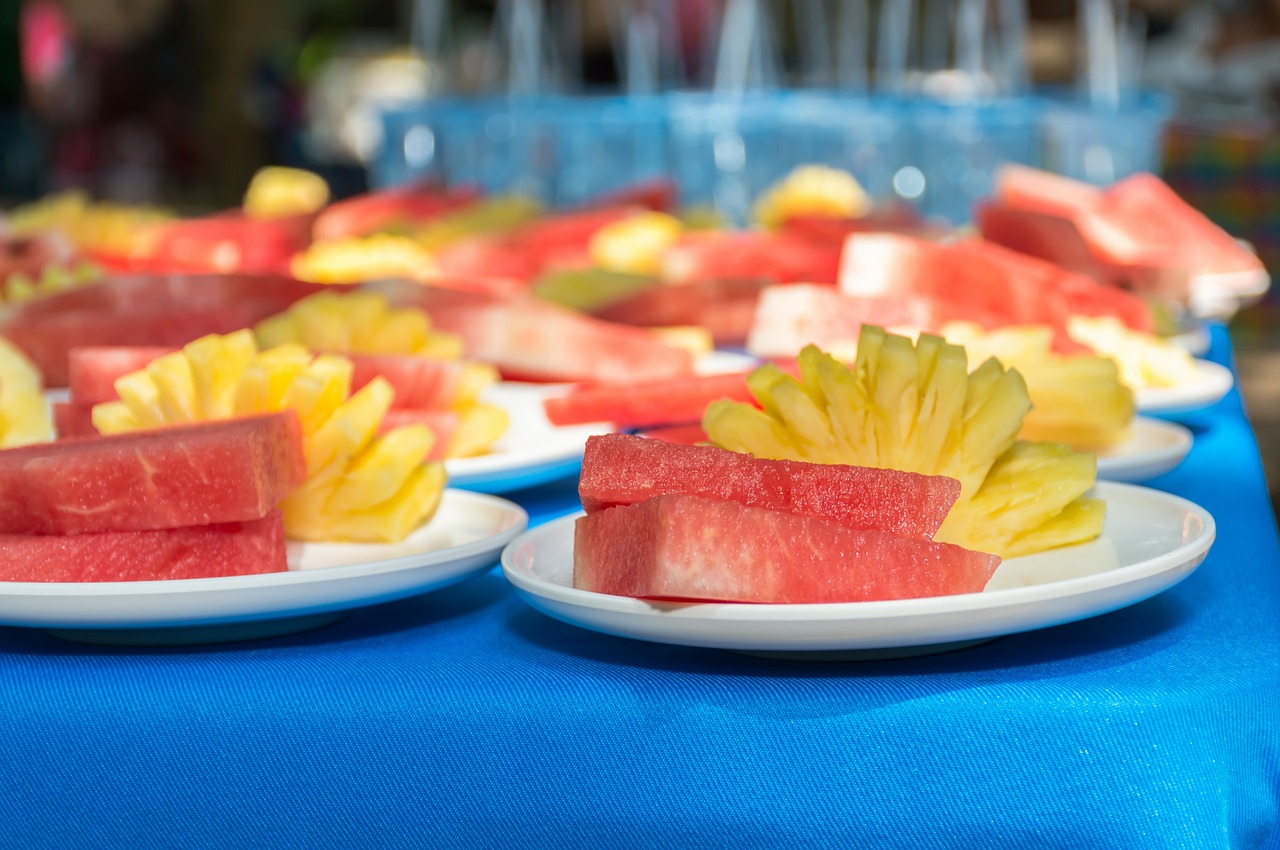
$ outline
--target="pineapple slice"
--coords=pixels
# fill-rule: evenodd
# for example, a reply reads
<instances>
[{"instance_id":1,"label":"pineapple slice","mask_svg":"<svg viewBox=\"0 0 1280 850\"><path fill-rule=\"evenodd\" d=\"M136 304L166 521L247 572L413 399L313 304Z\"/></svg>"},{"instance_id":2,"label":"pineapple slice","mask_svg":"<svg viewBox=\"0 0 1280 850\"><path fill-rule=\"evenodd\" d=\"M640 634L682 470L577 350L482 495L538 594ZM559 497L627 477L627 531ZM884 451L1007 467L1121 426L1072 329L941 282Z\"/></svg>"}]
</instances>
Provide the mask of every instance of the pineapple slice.
<instances>
[{"instance_id":1,"label":"pineapple slice","mask_svg":"<svg viewBox=\"0 0 1280 850\"><path fill-rule=\"evenodd\" d=\"M203 338L115 382L121 400L94 406L93 423L102 434L284 410L296 411L301 425L307 468L307 481L283 501L286 534L293 539L323 541L394 542L402 539L433 516L446 483L442 465L423 462L436 437L423 425L404 426L376 436L395 395L390 385L380 377L351 394L352 362L338 355L313 356L302 346L287 344L259 352L251 330Z\"/></svg>"},{"instance_id":2,"label":"pineapple slice","mask_svg":"<svg viewBox=\"0 0 1280 850\"><path fill-rule=\"evenodd\" d=\"M44 396L41 378L38 368L19 349L0 336L0 448L9 448L49 441L55 437L50 407Z\"/></svg>"},{"instance_id":3,"label":"pineapple slice","mask_svg":"<svg viewBox=\"0 0 1280 850\"><path fill-rule=\"evenodd\" d=\"M291 272L295 278L313 283L328 284L357 283L381 279L399 279L422 280L435 276L437 269L433 257L423 246L409 236L381 233L362 237L358 236L314 243L291 260Z\"/></svg>"},{"instance_id":4,"label":"pineapple slice","mask_svg":"<svg viewBox=\"0 0 1280 850\"><path fill-rule=\"evenodd\" d=\"M255 328L259 344L267 348L293 342L311 350L360 354L417 355L443 359L458 359L462 353L462 341L458 336L433 330L428 315L417 308L392 308L385 296L373 293L354 292L345 294L321 293L302 299L286 311L263 320Z\"/></svg>"},{"instance_id":5,"label":"pineapple slice","mask_svg":"<svg viewBox=\"0 0 1280 850\"><path fill-rule=\"evenodd\" d=\"M246 216L255 219L267 219L306 215L317 212L327 204L330 198L330 189L323 177L307 170L276 166L269 166L260 169L253 175L247 188L242 205Z\"/></svg>"},{"instance_id":6,"label":"pineapple slice","mask_svg":"<svg viewBox=\"0 0 1280 850\"><path fill-rule=\"evenodd\" d=\"M711 333L707 328L700 326L669 326L650 328L663 344L688 350L696 359L713 353L714 343Z\"/></svg>"},{"instance_id":7,"label":"pineapple slice","mask_svg":"<svg viewBox=\"0 0 1280 850\"><path fill-rule=\"evenodd\" d=\"M1118 364L1121 380L1134 390L1170 387L1194 381L1197 375L1197 362L1188 352L1156 336L1132 330L1114 317L1091 317L1079 315L1069 317L1067 324L1067 336L1102 356L1111 358Z\"/></svg>"},{"instance_id":8,"label":"pineapple slice","mask_svg":"<svg viewBox=\"0 0 1280 850\"><path fill-rule=\"evenodd\" d=\"M685 226L675 217L661 212L646 212L633 215L603 227L592 236L589 246L590 257L597 267L607 271L653 277L660 273L663 255L682 235Z\"/></svg>"},{"instance_id":9,"label":"pineapple slice","mask_svg":"<svg viewBox=\"0 0 1280 850\"><path fill-rule=\"evenodd\" d=\"M71 191L39 200L13 210L7 220L10 234L18 236L54 232L62 233L74 247L87 251L123 255L146 252L163 224L173 218L172 213L159 208L94 202L83 192Z\"/></svg>"},{"instance_id":10,"label":"pineapple slice","mask_svg":"<svg viewBox=\"0 0 1280 850\"><path fill-rule=\"evenodd\" d=\"M1025 378L1034 409L1024 420L1021 438L1066 443L1079 450L1096 451L1120 443L1126 437L1136 409L1133 393L1123 380L1114 360L1106 356L1059 355L1052 352L1053 330L1046 326L1013 326L986 332L976 324L956 322L943 326L943 336L950 342L963 345L971 362L982 362L988 358L995 358L1008 368L1017 369Z\"/></svg>"},{"instance_id":11,"label":"pineapple slice","mask_svg":"<svg viewBox=\"0 0 1280 850\"><path fill-rule=\"evenodd\" d=\"M702 426L714 445L763 457L888 468L954 477L961 482L961 495L935 539L1008 557L1089 540L1101 533L1103 505L1085 497L1095 481L1095 458L1064 446L1016 441L1032 402L1021 375L989 359L970 374L965 350L936 336L922 335L917 343L875 327L863 327L852 368L809 345L799 356L800 379L767 365L752 372L748 384L761 407L721 400L708 405Z\"/></svg>"},{"instance_id":12,"label":"pineapple slice","mask_svg":"<svg viewBox=\"0 0 1280 850\"><path fill-rule=\"evenodd\" d=\"M457 336L433 330L427 313L415 308L392 308L384 296L369 292L335 293L324 292L301 300L287 311L260 322L254 330L261 346L281 346L306 362L306 350L345 353L420 356L440 360L458 360L462 353L462 339ZM445 453L448 458L466 457L487 452L509 427L509 419L503 410L478 404L479 397L499 379L497 369L488 363L465 362L450 407L461 414L459 426Z\"/></svg>"},{"instance_id":13,"label":"pineapple slice","mask_svg":"<svg viewBox=\"0 0 1280 850\"><path fill-rule=\"evenodd\" d=\"M869 195L852 175L842 170L820 165L810 165L797 168L762 194L755 205L753 218L763 227L775 229L785 223L788 218L799 215L809 215L842 218L862 217L869 213L872 205Z\"/></svg>"}]
</instances>

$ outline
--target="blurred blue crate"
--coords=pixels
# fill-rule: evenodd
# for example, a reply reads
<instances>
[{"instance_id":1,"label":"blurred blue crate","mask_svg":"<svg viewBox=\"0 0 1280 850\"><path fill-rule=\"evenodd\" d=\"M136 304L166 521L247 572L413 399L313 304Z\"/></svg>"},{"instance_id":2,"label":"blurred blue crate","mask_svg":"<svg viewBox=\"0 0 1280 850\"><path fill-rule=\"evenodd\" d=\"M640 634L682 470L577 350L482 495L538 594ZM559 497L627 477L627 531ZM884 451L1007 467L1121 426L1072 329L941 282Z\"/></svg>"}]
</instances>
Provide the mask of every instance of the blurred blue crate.
<instances>
[{"instance_id":1,"label":"blurred blue crate","mask_svg":"<svg viewBox=\"0 0 1280 850\"><path fill-rule=\"evenodd\" d=\"M953 103L919 98L866 97L833 90L752 91L733 98L708 92L683 92L641 97L547 97L441 98L384 112L384 141L372 169L374 185L387 186L424 178L496 192L523 192L555 206L575 206L599 195L666 175L676 182L683 205L712 207L731 224L746 224L756 196L797 166L821 162L850 171L876 200L900 199L915 203L925 215L961 225L969 220L974 202L992 193L997 167L1006 161L1040 166L1095 183L1108 182L1138 170L1159 170L1161 132L1169 114L1167 100L1148 94L1119 112L1097 109L1060 93Z\"/></svg>"},{"instance_id":2,"label":"blurred blue crate","mask_svg":"<svg viewBox=\"0 0 1280 850\"><path fill-rule=\"evenodd\" d=\"M559 206L577 206L595 197L640 183L666 177L670 171L667 143L667 103L664 97L588 97L562 100L555 117L557 162L552 200Z\"/></svg>"},{"instance_id":3,"label":"blurred blue crate","mask_svg":"<svg viewBox=\"0 0 1280 850\"><path fill-rule=\"evenodd\" d=\"M904 102L904 123L911 138L909 160L894 173L894 186L900 196L917 204L926 216L940 218L957 225L970 220L974 203L993 192L996 169L1005 161L1035 166L1039 161L1039 125L1042 109L1038 98L1008 98L1004 99L951 103L921 99Z\"/></svg>"},{"instance_id":4,"label":"blurred blue crate","mask_svg":"<svg viewBox=\"0 0 1280 850\"><path fill-rule=\"evenodd\" d=\"M1125 101L1113 109L1092 105L1069 93L1050 93L1045 96L1042 125L1042 166L1056 172L1097 185L1104 185L1133 173L1144 171L1158 173L1162 165L1164 129L1172 115L1172 103L1166 95L1146 92Z\"/></svg>"}]
</instances>

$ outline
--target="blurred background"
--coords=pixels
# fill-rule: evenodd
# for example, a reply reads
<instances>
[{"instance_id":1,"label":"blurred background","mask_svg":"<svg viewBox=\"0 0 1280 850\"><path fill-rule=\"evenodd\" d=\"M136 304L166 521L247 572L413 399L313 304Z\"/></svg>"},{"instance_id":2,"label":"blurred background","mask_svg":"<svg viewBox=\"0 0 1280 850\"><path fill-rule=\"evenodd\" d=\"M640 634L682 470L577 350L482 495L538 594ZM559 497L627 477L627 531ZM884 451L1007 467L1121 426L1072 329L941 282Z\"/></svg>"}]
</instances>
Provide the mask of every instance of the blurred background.
<instances>
[{"instance_id":1,"label":"blurred background","mask_svg":"<svg viewBox=\"0 0 1280 850\"><path fill-rule=\"evenodd\" d=\"M990 191L994 163L1010 160L1040 165L1100 184L1139 170L1157 171L1194 205L1256 249L1275 275L1280 256L1280 0L453 0L0 0L0 196L8 205L65 189L80 188L97 198L201 212L236 206L254 170L268 163L305 167L323 174L338 197L419 178L519 190L560 205L658 174L674 174L686 203L707 204L729 220L739 219L749 198L802 160L827 160L851 170L878 201L903 199L952 224L963 225L972 201ZM1274 291L1232 319L1241 378L1274 485L1280 475L1280 312Z\"/></svg>"}]
</instances>

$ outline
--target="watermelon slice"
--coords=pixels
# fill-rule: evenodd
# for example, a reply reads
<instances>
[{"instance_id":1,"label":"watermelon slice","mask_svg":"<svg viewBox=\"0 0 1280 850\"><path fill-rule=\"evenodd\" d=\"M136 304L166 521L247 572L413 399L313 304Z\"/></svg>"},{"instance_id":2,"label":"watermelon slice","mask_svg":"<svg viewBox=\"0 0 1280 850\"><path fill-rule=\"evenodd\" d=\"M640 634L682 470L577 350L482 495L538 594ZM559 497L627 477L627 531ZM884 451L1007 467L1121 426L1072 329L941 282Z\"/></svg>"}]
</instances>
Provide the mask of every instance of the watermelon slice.
<instances>
[{"instance_id":1,"label":"watermelon slice","mask_svg":"<svg viewBox=\"0 0 1280 850\"><path fill-rule=\"evenodd\" d=\"M586 209L619 207L644 209L661 212L669 212L675 208L679 190L673 181L662 177L633 184L619 190L598 195L582 206Z\"/></svg>"},{"instance_id":2,"label":"watermelon slice","mask_svg":"<svg viewBox=\"0 0 1280 850\"><path fill-rule=\"evenodd\" d=\"M621 428L641 428L661 425L700 422L708 404L718 398L751 403L752 397L747 387L746 372L695 376L622 384L584 384L574 386L563 395L545 398L543 402L548 419L555 425L563 425L598 422L609 422Z\"/></svg>"},{"instance_id":3,"label":"watermelon slice","mask_svg":"<svg viewBox=\"0 0 1280 850\"><path fill-rule=\"evenodd\" d=\"M313 238L318 241L338 239L351 236L364 236L375 232L407 228L448 212L454 211L473 203L479 198L479 192L469 189L456 189L448 190L430 183L419 183L411 185L366 193L332 203L317 215L311 230Z\"/></svg>"},{"instance_id":4,"label":"watermelon slice","mask_svg":"<svg viewBox=\"0 0 1280 850\"><path fill-rule=\"evenodd\" d=\"M244 521L261 518L306 477L301 432L295 413L282 413L37 445L0 451L0 534L75 534L100 531L133 531Z\"/></svg>"},{"instance_id":5,"label":"watermelon slice","mask_svg":"<svg viewBox=\"0 0 1280 850\"><path fill-rule=\"evenodd\" d=\"M200 218L179 220L161 225L151 252L136 264L140 267L157 273L217 273L286 274L293 255L309 244L313 217L309 215L271 219L251 219L238 211Z\"/></svg>"},{"instance_id":6,"label":"watermelon slice","mask_svg":"<svg viewBox=\"0 0 1280 850\"><path fill-rule=\"evenodd\" d=\"M951 478L855 466L761 459L711 446L681 446L631 435L615 434L588 438L578 492L588 514L615 506L638 503L662 494L681 493L818 518L855 528L874 529L930 541L961 492L959 482Z\"/></svg>"},{"instance_id":7,"label":"watermelon slice","mask_svg":"<svg viewBox=\"0 0 1280 850\"><path fill-rule=\"evenodd\" d=\"M935 330L952 321L971 321L988 328L1001 324L1001 317L969 305L909 294L875 297L857 297L844 294L832 286L795 285L768 287L762 294L746 346L748 352L758 357L771 358L795 357L805 345L814 344L828 351L838 351L855 343L864 323L892 329L901 328Z\"/></svg>"},{"instance_id":8,"label":"watermelon slice","mask_svg":"<svg viewBox=\"0 0 1280 850\"><path fill-rule=\"evenodd\" d=\"M52 414L55 433L58 440L100 436L92 421L93 404L80 404L72 402L57 402L52 405Z\"/></svg>"},{"instance_id":9,"label":"watermelon slice","mask_svg":"<svg viewBox=\"0 0 1280 850\"><path fill-rule=\"evenodd\" d=\"M467 357L494 364L507 379L535 381L593 381L620 383L668 378L693 372L693 358L689 351L662 343L651 332L598 320L530 298L461 305L429 312L435 325L444 331L462 336Z\"/></svg>"},{"instance_id":10,"label":"watermelon slice","mask_svg":"<svg viewBox=\"0 0 1280 850\"><path fill-rule=\"evenodd\" d=\"M144 368L153 360L179 350L175 347L141 346L99 346L71 349L68 353L68 385L71 402L75 405L90 408L96 404L112 401L119 398L114 385L118 378Z\"/></svg>"},{"instance_id":11,"label":"watermelon slice","mask_svg":"<svg viewBox=\"0 0 1280 850\"><path fill-rule=\"evenodd\" d=\"M791 233L711 231L687 234L663 256L662 278L672 283L687 283L702 280L757 280L772 283L804 282L809 283L835 283L840 265L840 245L823 240L815 240Z\"/></svg>"},{"instance_id":12,"label":"watermelon slice","mask_svg":"<svg viewBox=\"0 0 1280 850\"><path fill-rule=\"evenodd\" d=\"M443 360L414 356L374 355L347 355L353 365L351 389L353 393L380 376L389 382L395 393L392 405L398 409L446 410L454 403L467 365L460 360Z\"/></svg>"},{"instance_id":13,"label":"watermelon slice","mask_svg":"<svg viewBox=\"0 0 1280 850\"><path fill-rule=\"evenodd\" d=\"M740 345L748 336L761 292L769 283L763 278L735 278L730 279L702 279L675 286L656 286L615 302L596 313L598 318L619 323L647 327L699 326L707 329L717 345Z\"/></svg>"},{"instance_id":14,"label":"watermelon slice","mask_svg":"<svg viewBox=\"0 0 1280 850\"><path fill-rule=\"evenodd\" d=\"M70 260L72 252L69 247L49 236L31 235L29 236L0 236L0 285L7 294L7 284L10 277L20 274L32 280L39 279L47 267L55 263Z\"/></svg>"},{"instance_id":15,"label":"watermelon slice","mask_svg":"<svg viewBox=\"0 0 1280 850\"><path fill-rule=\"evenodd\" d=\"M165 580L231 576L287 571L286 544L281 512L275 509L262 518L248 522L144 531L114 531L68 535L24 535L0 534L0 581L41 582L95 582Z\"/></svg>"},{"instance_id":16,"label":"watermelon slice","mask_svg":"<svg viewBox=\"0 0 1280 850\"><path fill-rule=\"evenodd\" d=\"M1033 257L1040 258L1108 285L1155 297L1183 301L1189 297L1190 274L1165 257L1152 257L1140 262L1108 263L1095 256L1080 230L1071 218L1020 209L1002 202L990 201L978 204L974 218L985 240Z\"/></svg>"},{"instance_id":17,"label":"watermelon slice","mask_svg":"<svg viewBox=\"0 0 1280 850\"><path fill-rule=\"evenodd\" d=\"M686 445L691 446L709 442L701 423L677 425L646 429L640 432L639 435L648 438L678 445Z\"/></svg>"},{"instance_id":18,"label":"watermelon slice","mask_svg":"<svg viewBox=\"0 0 1280 850\"><path fill-rule=\"evenodd\" d=\"M1186 202L1158 177L1144 173L1134 174L1102 190L1083 183L1021 167L1005 167L997 178L997 211L988 213L983 232L991 228L990 238L1085 271L1119 278L1135 289L1160 293L1187 294L1207 285L1245 293L1266 284L1267 276L1259 258ZM1014 211L1028 215L1028 221L1021 224L1009 218ZM1062 246L1055 241L1068 230L1076 231ZM1081 256L1081 244L1087 250L1089 261Z\"/></svg>"},{"instance_id":19,"label":"watermelon slice","mask_svg":"<svg viewBox=\"0 0 1280 850\"><path fill-rule=\"evenodd\" d=\"M957 546L842 525L817 518L685 494L667 494L637 504L593 512L576 521L574 545L574 587L592 592L652 599L786 604L852 602L929 597L982 591L1001 560L997 556L969 551Z\"/></svg>"}]
</instances>

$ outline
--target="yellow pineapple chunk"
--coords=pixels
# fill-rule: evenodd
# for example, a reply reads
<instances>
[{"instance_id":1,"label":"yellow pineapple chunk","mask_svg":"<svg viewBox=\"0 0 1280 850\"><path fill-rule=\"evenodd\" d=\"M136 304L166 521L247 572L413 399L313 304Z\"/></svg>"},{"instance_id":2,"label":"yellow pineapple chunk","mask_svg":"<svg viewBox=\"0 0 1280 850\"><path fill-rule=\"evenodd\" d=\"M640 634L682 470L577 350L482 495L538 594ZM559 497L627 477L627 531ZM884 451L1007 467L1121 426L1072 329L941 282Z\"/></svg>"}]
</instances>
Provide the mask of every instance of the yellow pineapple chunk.
<instances>
[{"instance_id":1,"label":"yellow pineapple chunk","mask_svg":"<svg viewBox=\"0 0 1280 850\"><path fill-rule=\"evenodd\" d=\"M712 353L714 346L714 341L710 332L707 328L699 326L670 326L668 327L655 327L651 329L658 337L660 341L672 346L685 349L696 357L701 357Z\"/></svg>"},{"instance_id":2,"label":"yellow pineapple chunk","mask_svg":"<svg viewBox=\"0 0 1280 850\"><path fill-rule=\"evenodd\" d=\"M799 379L771 365L758 368L747 381L761 407L721 400L708 406L702 425L714 445L763 457L886 468L953 477L961 482L961 494L935 539L1007 557L1092 539L1101 533L1103 507L1085 498L1095 481L1095 458L1060 445L1016 441L1032 402L1021 375L990 358L970 374L965 349L932 335L922 335L917 343L875 327L862 328L854 364L850 367L810 345L799 355Z\"/></svg>"},{"instance_id":3,"label":"yellow pineapple chunk","mask_svg":"<svg viewBox=\"0 0 1280 850\"><path fill-rule=\"evenodd\" d=\"M94 264L86 262L80 262L69 266L57 263L51 264L44 269L38 278L33 279L21 272L12 275L5 281L3 300L7 303L16 305L96 283L102 279L102 270Z\"/></svg>"},{"instance_id":4,"label":"yellow pineapple chunk","mask_svg":"<svg viewBox=\"0 0 1280 850\"><path fill-rule=\"evenodd\" d=\"M260 169L253 175L247 188L243 203L244 212L248 218L266 219L305 215L317 212L329 202L330 190L325 179L316 173L300 169L276 166L269 166Z\"/></svg>"},{"instance_id":5,"label":"yellow pineapple chunk","mask_svg":"<svg viewBox=\"0 0 1280 850\"><path fill-rule=\"evenodd\" d=\"M589 246L590 257L598 268L614 272L655 277L660 272L663 255L680 237L684 229L682 222L673 216L658 212L646 212L632 215L603 227L592 236Z\"/></svg>"},{"instance_id":6,"label":"yellow pineapple chunk","mask_svg":"<svg viewBox=\"0 0 1280 850\"><path fill-rule=\"evenodd\" d=\"M763 193L754 207L754 218L760 225L771 229L779 227L790 217L804 215L844 218L862 217L871 211L871 198L852 175L842 170L820 165L800 166Z\"/></svg>"},{"instance_id":7,"label":"yellow pineapple chunk","mask_svg":"<svg viewBox=\"0 0 1280 850\"><path fill-rule=\"evenodd\" d=\"M8 448L53 440L54 432L50 407L44 395L41 377L38 369L21 350L0 337L0 448Z\"/></svg>"},{"instance_id":8,"label":"yellow pineapple chunk","mask_svg":"<svg viewBox=\"0 0 1280 850\"><path fill-rule=\"evenodd\" d=\"M314 243L291 261L292 275L300 280L324 284L357 283L382 279L401 279L421 280L435 276L437 269L432 255L411 237L384 233L365 236L357 236Z\"/></svg>"},{"instance_id":9,"label":"yellow pineapple chunk","mask_svg":"<svg viewBox=\"0 0 1280 850\"><path fill-rule=\"evenodd\" d=\"M393 542L401 539L432 517L446 483L442 466L423 462L436 437L425 425L408 426L377 436L395 395L388 381L378 377L352 395L352 363L343 356L327 354L314 357L303 347L289 343L260 353L249 330L228 335L205 337L116 381L121 400L95 406L92 414L95 427L102 433L117 433L171 424L293 409L301 424L308 479L283 502L286 534L294 539Z\"/></svg>"},{"instance_id":10,"label":"yellow pineapple chunk","mask_svg":"<svg viewBox=\"0 0 1280 850\"><path fill-rule=\"evenodd\" d=\"M458 424L447 448L445 456L451 459L476 456L488 452L507 430L510 423L509 414L502 408L490 404L474 403L460 410Z\"/></svg>"}]
</instances>

